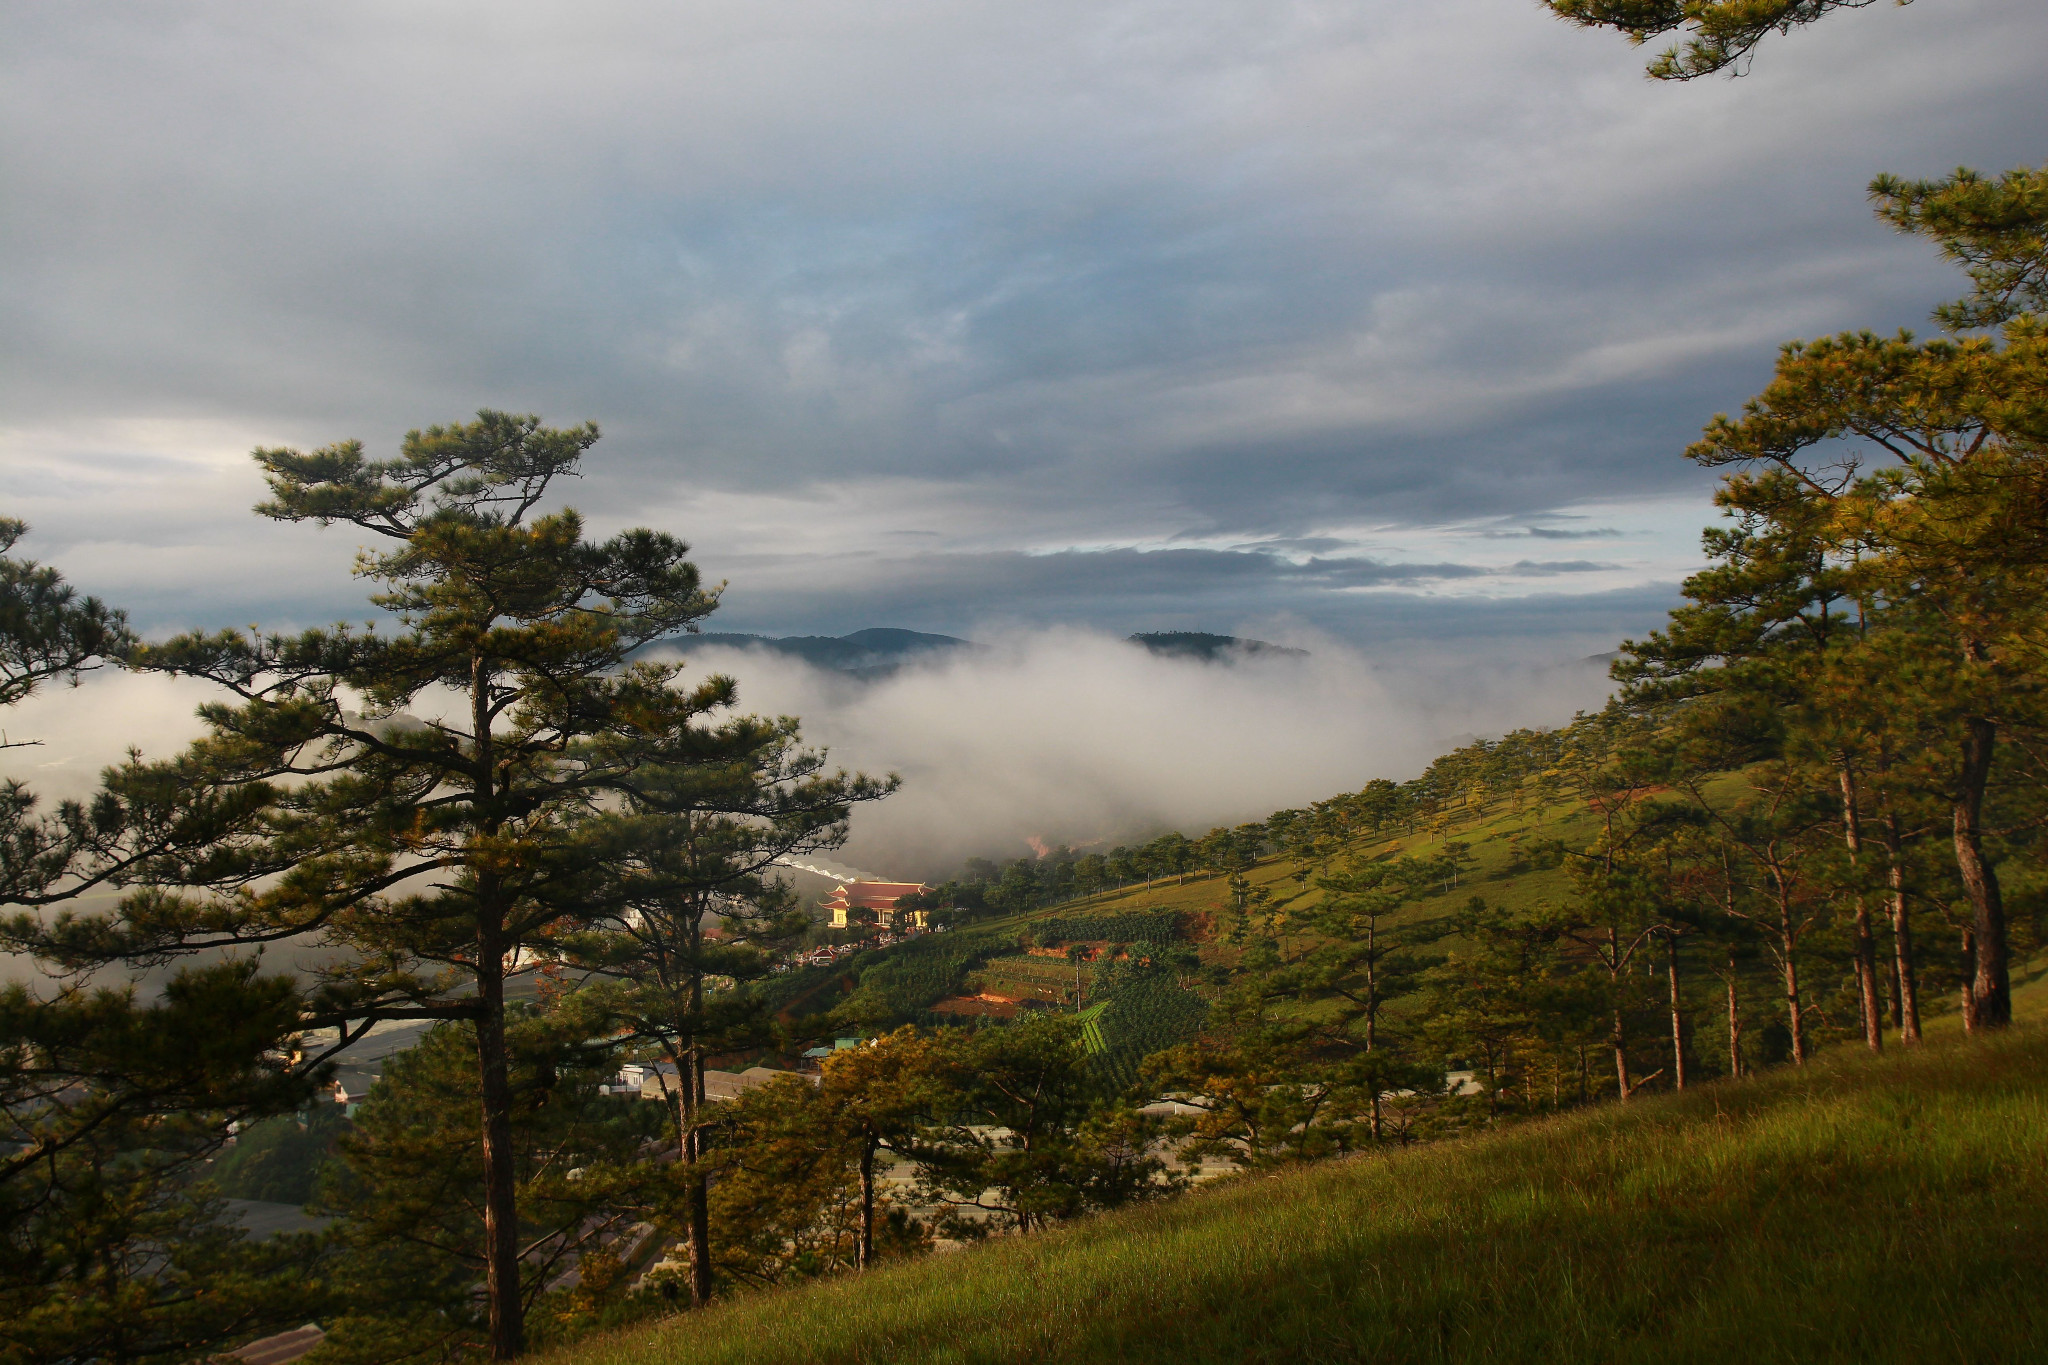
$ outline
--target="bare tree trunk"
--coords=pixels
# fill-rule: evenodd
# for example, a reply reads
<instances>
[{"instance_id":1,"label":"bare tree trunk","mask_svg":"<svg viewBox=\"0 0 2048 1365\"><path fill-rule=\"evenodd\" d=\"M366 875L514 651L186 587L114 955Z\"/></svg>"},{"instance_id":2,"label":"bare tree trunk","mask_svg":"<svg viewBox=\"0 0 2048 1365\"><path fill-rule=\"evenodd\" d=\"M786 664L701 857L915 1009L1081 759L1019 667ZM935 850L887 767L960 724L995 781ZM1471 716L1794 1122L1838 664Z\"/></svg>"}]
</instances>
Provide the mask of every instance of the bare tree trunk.
<instances>
[{"instance_id":1,"label":"bare tree trunk","mask_svg":"<svg viewBox=\"0 0 2048 1365\"><path fill-rule=\"evenodd\" d=\"M691 1276L693 1301L700 1307L711 1302L713 1290L712 1261L709 1234L708 1179L704 1164L704 1133L701 1119L704 1102L702 1049L694 1045L688 1050L683 1082L689 1102L690 1119L684 1156L690 1168L687 1180L687 1215L691 1248Z\"/></svg>"},{"instance_id":2,"label":"bare tree trunk","mask_svg":"<svg viewBox=\"0 0 2048 1365\"><path fill-rule=\"evenodd\" d=\"M1792 1059L1796 1065L1804 1065L1807 1059L1802 1000L1796 962L1796 948L1799 930L1795 925L1789 890L1782 872L1774 869L1777 902L1780 916L1779 931L1779 954L1783 977L1788 1022L1791 1034Z\"/></svg>"},{"instance_id":3,"label":"bare tree trunk","mask_svg":"<svg viewBox=\"0 0 2048 1365\"><path fill-rule=\"evenodd\" d=\"M1974 1032L1978 1029L1977 1014L1979 1002L1973 989L1974 981L1969 973L1977 959L1973 933L1965 928L1961 936L1962 961L1965 977L1960 993L1960 1005L1963 1024L1966 1032Z\"/></svg>"},{"instance_id":4,"label":"bare tree trunk","mask_svg":"<svg viewBox=\"0 0 2048 1365\"><path fill-rule=\"evenodd\" d=\"M1619 1097L1623 1102L1629 1100L1633 1092L1626 1050L1626 1038L1623 1012L1617 1004L1613 1016L1612 1041L1618 1085Z\"/></svg>"},{"instance_id":5,"label":"bare tree trunk","mask_svg":"<svg viewBox=\"0 0 2048 1365\"><path fill-rule=\"evenodd\" d=\"M857 1268L865 1270L873 1263L873 1253L875 1185L874 1172L875 1144L870 1140L864 1140L859 1166L860 1196L860 1220L856 1253Z\"/></svg>"},{"instance_id":6,"label":"bare tree trunk","mask_svg":"<svg viewBox=\"0 0 2048 1365\"><path fill-rule=\"evenodd\" d=\"M1796 1065L1802 1065L1807 1061L1803 1023L1803 1012L1795 958L1788 949L1782 961L1784 984L1788 1021L1791 1034L1792 1059Z\"/></svg>"},{"instance_id":7,"label":"bare tree trunk","mask_svg":"<svg viewBox=\"0 0 2048 1365\"><path fill-rule=\"evenodd\" d=\"M1873 1052L1883 1052L1883 1006L1877 971L1875 942L1867 907L1860 893L1855 899L1854 942L1855 969L1858 983L1860 1012L1866 1046Z\"/></svg>"},{"instance_id":8,"label":"bare tree trunk","mask_svg":"<svg viewBox=\"0 0 2048 1365\"><path fill-rule=\"evenodd\" d=\"M1731 1078L1739 1078L1745 1073L1741 1052L1742 1022L1739 1003L1736 951L1731 944L1729 951L1726 982L1727 1014L1730 1073Z\"/></svg>"},{"instance_id":9,"label":"bare tree trunk","mask_svg":"<svg viewBox=\"0 0 2048 1365\"><path fill-rule=\"evenodd\" d=\"M476 1026L481 1102L482 1149L485 1190L484 1225L490 1350L493 1360L512 1360L524 1350L523 1313L519 1271L520 1243L516 1203L516 1162L511 1127L511 1099L503 1014L503 951L494 932L480 936L477 975L478 1012Z\"/></svg>"},{"instance_id":10,"label":"bare tree trunk","mask_svg":"<svg viewBox=\"0 0 2048 1365\"><path fill-rule=\"evenodd\" d=\"M1996 726L1986 718L1972 718L1967 721L1963 756L1954 803L1954 842L1959 873L1972 906L1973 964L1968 990L1971 1006L1966 1017L1967 1030L2003 1028L2011 1022L2009 967L2005 916L1998 879L1982 848L1981 807L1995 752Z\"/></svg>"},{"instance_id":11,"label":"bare tree trunk","mask_svg":"<svg viewBox=\"0 0 2048 1365\"><path fill-rule=\"evenodd\" d=\"M1895 979L1898 996L1898 1025L1902 1043L1913 1044L1921 1040L1914 947L1903 867L1903 839L1895 814L1887 812L1884 838L1888 856L1887 882L1895 952Z\"/></svg>"},{"instance_id":12,"label":"bare tree trunk","mask_svg":"<svg viewBox=\"0 0 2048 1365\"><path fill-rule=\"evenodd\" d=\"M1686 1086L1686 1073L1682 1005L1680 989L1678 939L1675 934L1667 934L1667 964L1672 1036L1674 1089L1682 1091Z\"/></svg>"},{"instance_id":13,"label":"bare tree trunk","mask_svg":"<svg viewBox=\"0 0 2048 1365\"><path fill-rule=\"evenodd\" d=\"M1871 1050L1881 1052L1883 1047L1881 1006L1877 978L1875 943L1864 893L1859 880L1854 890L1853 954L1861 1019L1866 1044ZM1848 851L1852 881L1860 878L1861 824L1853 769L1845 753L1839 765L1845 843Z\"/></svg>"},{"instance_id":14,"label":"bare tree trunk","mask_svg":"<svg viewBox=\"0 0 2048 1365\"><path fill-rule=\"evenodd\" d=\"M490 1356L495 1360L512 1360L523 1353L525 1344L519 1261L521 1240L517 1214L516 1159L511 1128L511 1095L504 1027L504 993L506 913L503 887L496 872L478 869L474 896L477 916L476 1021L484 1178L484 1223ZM470 701L474 765L472 797L478 807L489 813L495 798L496 771L488 687L489 661L480 655L472 657ZM487 814L482 831L488 836L497 833L496 816Z\"/></svg>"}]
</instances>

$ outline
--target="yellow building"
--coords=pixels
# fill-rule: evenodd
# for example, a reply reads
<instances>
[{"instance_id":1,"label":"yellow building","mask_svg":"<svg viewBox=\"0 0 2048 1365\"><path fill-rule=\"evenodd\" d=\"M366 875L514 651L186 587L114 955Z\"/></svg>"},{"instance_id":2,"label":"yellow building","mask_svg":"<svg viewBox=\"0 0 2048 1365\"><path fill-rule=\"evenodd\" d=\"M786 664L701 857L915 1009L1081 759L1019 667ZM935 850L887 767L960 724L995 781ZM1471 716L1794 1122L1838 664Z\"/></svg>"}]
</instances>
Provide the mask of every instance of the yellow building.
<instances>
[{"instance_id":1,"label":"yellow building","mask_svg":"<svg viewBox=\"0 0 2048 1365\"><path fill-rule=\"evenodd\" d=\"M873 922L884 927L927 927L927 912L919 910L908 911L910 925L898 925L897 902L903 897L926 890L925 884L870 881L853 881L839 884L823 904L831 913L831 927L838 929L854 927L857 915L863 923L871 914Z\"/></svg>"}]
</instances>

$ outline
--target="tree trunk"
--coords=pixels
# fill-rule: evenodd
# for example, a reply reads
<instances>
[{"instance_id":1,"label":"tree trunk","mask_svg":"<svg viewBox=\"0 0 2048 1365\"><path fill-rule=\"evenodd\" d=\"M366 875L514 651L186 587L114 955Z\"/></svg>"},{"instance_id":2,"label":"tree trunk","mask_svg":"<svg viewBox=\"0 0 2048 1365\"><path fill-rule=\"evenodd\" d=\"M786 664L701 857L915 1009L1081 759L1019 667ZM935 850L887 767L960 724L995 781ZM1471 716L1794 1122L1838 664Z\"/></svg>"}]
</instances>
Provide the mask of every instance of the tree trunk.
<instances>
[{"instance_id":1,"label":"tree trunk","mask_svg":"<svg viewBox=\"0 0 2048 1365\"><path fill-rule=\"evenodd\" d=\"M864 1270L872 1264L874 1252L873 1246L875 1189L874 1168L876 1145L871 1139L864 1139L859 1166L860 1198L860 1219L856 1252L857 1267Z\"/></svg>"},{"instance_id":2,"label":"tree trunk","mask_svg":"<svg viewBox=\"0 0 2048 1365\"><path fill-rule=\"evenodd\" d=\"M1960 1012L1966 1033L1977 1031L1978 999L1973 989L1974 980L1970 973L1977 959L1973 933L1966 928L1961 934L1961 952L1964 980L1960 993Z\"/></svg>"},{"instance_id":3,"label":"tree trunk","mask_svg":"<svg viewBox=\"0 0 2048 1365\"><path fill-rule=\"evenodd\" d=\"M510 1361L523 1353L525 1342L519 1264L521 1238L517 1214L516 1163L511 1127L511 1097L505 1033L504 978L507 947L505 893L497 873L487 868L476 869L475 901L477 920L476 1021L484 1178L484 1224L490 1357ZM496 770L489 691L490 663L482 655L472 656L470 700L474 767L472 771L474 805L485 814L480 831L487 837L497 835L500 821L495 810Z\"/></svg>"},{"instance_id":4,"label":"tree trunk","mask_svg":"<svg viewBox=\"0 0 2048 1365\"><path fill-rule=\"evenodd\" d=\"M1802 1001L1796 962L1796 948L1800 930L1795 924L1790 890L1782 870L1774 867L1773 871L1780 922L1778 928L1778 952L1783 977L1788 1023L1790 1029L1792 1058L1796 1065L1803 1065L1807 1061Z\"/></svg>"},{"instance_id":5,"label":"tree trunk","mask_svg":"<svg viewBox=\"0 0 2048 1365\"><path fill-rule=\"evenodd\" d=\"M1885 841L1888 859L1887 882L1895 952L1895 979L1898 996L1898 1025L1902 1043L1913 1044L1921 1040L1914 948L1903 868L1903 841L1896 815L1888 812L1885 823Z\"/></svg>"},{"instance_id":6,"label":"tree trunk","mask_svg":"<svg viewBox=\"0 0 2048 1365\"><path fill-rule=\"evenodd\" d=\"M1782 961L1787 1014L1791 1037L1792 1059L1796 1065L1802 1065L1807 1061L1803 1023L1803 1011L1796 962L1788 946Z\"/></svg>"},{"instance_id":7,"label":"tree trunk","mask_svg":"<svg viewBox=\"0 0 2048 1365\"><path fill-rule=\"evenodd\" d=\"M1883 1052L1883 1004L1878 977L1875 942L1864 898L1859 894L1855 899L1854 938L1855 966L1859 989L1859 1004L1866 1046L1873 1052Z\"/></svg>"},{"instance_id":8,"label":"tree trunk","mask_svg":"<svg viewBox=\"0 0 2048 1365\"><path fill-rule=\"evenodd\" d=\"M1739 1003L1736 950L1731 946L1729 950L1726 983L1728 1034L1730 1074L1731 1078L1740 1078L1744 1071L1741 1050L1742 1022Z\"/></svg>"},{"instance_id":9,"label":"tree trunk","mask_svg":"<svg viewBox=\"0 0 2048 1365\"><path fill-rule=\"evenodd\" d=\"M679 1079L687 1108L682 1161L686 1164L686 1212L691 1250L691 1281L693 1302L701 1308L711 1302L713 1283L708 1206L708 1177L704 1167L704 1051L695 1030L704 1013L702 952L704 901L695 894L684 902L687 963L689 1030Z\"/></svg>"},{"instance_id":10,"label":"tree trunk","mask_svg":"<svg viewBox=\"0 0 2048 1365\"><path fill-rule=\"evenodd\" d=\"M511 1101L503 1009L503 951L494 933L480 936L477 970L478 1011L476 1029L481 1100L482 1144L485 1190L484 1220L490 1351L493 1360L511 1360L524 1352L523 1311L519 1270L520 1241L516 1205L516 1164L511 1128Z\"/></svg>"},{"instance_id":11,"label":"tree trunk","mask_svg":"<svg viewBox=\"0 0 2048 1365\"><path fill-rule=\"evenodd\" d=\"M1610 976L1610 988L1613 992L1613 1006L1611 1044L1614 1053L1619 1099L1626 1103L1633 1091L1626 1054L1626 1028L1622 1003L1622 977L1626 962L1619 944L1619 931L1610 925L1607 931L1608 944L1605 964ZM1613 864L1612 845L1612 815L1610 811L1607 818L1606 869L1611 874Z\"/></svg>"},{"instance_id":12,"label":"tree trunk","mask_svg":"<svg viewBox=\"0 0 2048 1365\"><path fill-rule=\"evenodd\" d=\"M685 1155L690 1170L686 1180L688 1225L691 1250L691 1280L693 1301L700 1307L710 1303L713 1290L712 1262L709 1235L708 1180L703 1161L703 1130L701 1116L704 1103L702 1054L700 1048L691 1046L682 1079L690 1110Z\"/></svg>"},{"instance_id":13,"label":"tree trunk","mask_svg":"<svg viewBox=\"0 0 2048 1365\"><path fill-rule=\"evenodd\" d=\"M1686 1086L1686 1069L1684 1043L1682 1004L1680 989L1678 939L1675 934L1667 934L1667 963L1672 1035L1674 1089L1682 1091Z\"/></svg>"},{"instance_id":14,"label":"tree trunk","mask_svg":"<svg viewBox=\"0 0 2048 1365\"><path fill-rule=\"evenodd\" d=\"M1972 906L1973 964L1968 989L1971 1005L1965 1025L1970 1030L2002 1028L2011 1022L2008 946L2002 897L1997 877L1982 848L1981 807L1995 752L1996 726L1984 717L1966 721L1966 736L1954 806L1954 842L1959 873Z\"/></svg>"},{"instance_id":15,"label":"tree trunk","mask_svg":"<svg viewBox=\"0 0 2048 1365\"><path fill-rule=\"evenodd\" d=\"M1613 1016L1612 1041L1618 1085L1619 1099L1626 1101L1632 1096L1632 1087L1626 1051L1626 1039L1624 1018L1621 1008L1616 1006Z\"/></svg>"},{"instance_id":16,"label":"tree trunk","mask_svg":"<svg viewBox=\"0 0 2048 1365\"><path fill-rule=\"evenodd\" d=\"M1841 792L1844 832L1854 887L1853 958L1858 987L1858 1001L1866 1045L1873 1051L1882 1051L1882 1016L1877 977L1875 944L1865 897L1860 881L1861 825L1853 767L1844 754L1838 768Z\"/></svg>"}]
</instances>

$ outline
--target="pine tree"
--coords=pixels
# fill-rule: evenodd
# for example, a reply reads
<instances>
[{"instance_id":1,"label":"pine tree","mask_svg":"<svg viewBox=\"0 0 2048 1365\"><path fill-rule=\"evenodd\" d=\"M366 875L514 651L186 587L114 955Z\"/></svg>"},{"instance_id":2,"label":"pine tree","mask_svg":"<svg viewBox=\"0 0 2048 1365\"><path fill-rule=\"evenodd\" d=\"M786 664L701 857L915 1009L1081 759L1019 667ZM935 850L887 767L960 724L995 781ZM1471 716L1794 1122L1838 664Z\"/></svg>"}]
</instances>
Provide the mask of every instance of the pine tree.
<instances>
[{"instance_id":1,"label":"pine tree","mask_svg":"<svg viewBox=\"0 0 2048 1365\"><path fill-rule=\"evenodd\" d=\"M1717 417L1687 455L1707 467L1729 470L1718 498L1738 525L1708 535L1717 564L1686 587L1698 607L1674 616L1671 630L1631 652L1649 674L1707 679L1706 664L1750 663L1722 676L1790 708L1824 698L1811 655L1880 634L1896 661L1918 660L1884 682L1914 684L1906 706L1872 696L1867 704L1909 712L1948 754L1947 803L1957 878L1970 904L1973 977L1964 1005L1970 1027L1999 1027L2010 1019L2008 933L1987 805L2000 761L2013 762L2000 733L2029 733L2040 723L2041 627L2048 548L2037 514L2048 480L2048 340L2035 313L2048 270L2048 202L2042 172L2021 170L1993 183L1965 171L1940 183L1874 182L1881 212L1903 229L1927 235L1970 270L1977 292L1939 313L1953 327L1999 325L1999 334L1926 341L1856 332L1784 348L1773 381L1737 418ZM1862 857L1860 778L1887 771L1901 754L1836 747L1844 840ZM1866 998L1876 975L1864 940ZM1771 657L1807 660L1789 674Z\"/></svg>"},{"instance_id":2,"label":"pine tree","mask_svg":"<svg viewBox=\"0 0 2048 1365\"><path fill-rule=\"evenodd\" d=\"M770 1031L758 999L735 989L706 992L707 976L743 983L766 975L771 959L760 948L794 936L810 923L771 869L782 859L838 847L845 839L852 805L888 795L897 782L824 770L824 754L801 747L795 720L739 716L708 732L706 747L693 763L641 763L632 789L622 794L623 809L591 822L605 871L586 904L587 927L556 948L565 962L607 984L592 990L592 1006L667 1061L677 1081L669 1096L675 1112L696 1302L707 1302L713 1290L703 1074L707 1052L759 1045ZM613 761L631 767L633 741L611 737L603 744Z\"/></svg>"},{"instance_id":3,"label":"pine tree","mask_svg":"<svg viewBox=\"0 0 2048 1365\"><path fill-rule=\"evenodd\" d=\"M381 1018L466 1021L476 1038L491 1353L502 1360L522 1351L521 1252L505 1035L506 983L544 963L555 941L585 925L603 848L591 814L637 792L645 769L720 762L729 743L703 723L731 699L729 679L677 687L682 666L630 661L639 648L692 628L717 604L674 537L639 529L593 544L575 511L538 512L553 481L574 474L596 428L546 429L537 418L482 411L475 422L408 433L398 459L372 463L354 441L311 452L257 450L273 496L258 512L282 521L344 522L385 540L389 549L360 555L357 573L383 586L370 600L397 619L391 633L340 626L292 635L192 634L136 652L133 665L213 681L236 699L201 709L211 733L192 752L215 790L284 782L260 850L290 872L223 897L164 893L94 925L104 952L131 956L296 938L328 950L302 1022L339 1028L345 1041Z\"/></svg>"},{"instance_id":4,"label":"pine tree","mask_svg":"<svg viewBox=\"0 0 2048 1365\"><path fill-rule=\"evenodd\" d=\"M20 520L0 517L0 707L12 706L30 696L46 681L64 679L76 683L81 674L120 657L135 641L124 614L92 597L80 598L54 569L9 554L29 528Z\"/></svg>"},{"instance_id":5,"label":"pine tree","mask_svg":"<svg viewBox=\"0 0 2048 1365\"><path fill-rule=\"evenodd\" d=\"M380 1362L400 1358L471 1359L489 1349L489 1308L474 1292L487 1271L489 1248L480 1201L481 1155L473 1138L479 1095L473 1022L436 1024L416 1046L394 1055L320 1172L315 1208L339 1218L332 1272L337 1300L324 1353L341 1362ZM590 1043L595 1019L580 1010L516 1006L506 1021L512 1143L519 1211L528 1251L522 1259L524 1301L546 1303L551 1318L575 1317L576 1297L562 1286L585 1271L610 1270L660 1201L666 1176L647 1154L662 1125L658 1107L600 1092L618 1065L614 1048Z\"/></svg>"},{"instance_id":6,"label":"pine tree","mask_svg":"<svg viewBox=\"0 0 2048 1365\"><path fill-rule=\"evenodd\" d=\"M306 1279L306 1248L288 1242L246 1247L219 1202L193 1183L234 1122L288 1109L302 1101L319 1075L318 1062L295 1068L280 1048L299 1020L292 983L245 960L186 968L146 994L130 972L95 976L71 970L96 966L61 908L89 890L165 875L200 883L242 870L230 846L264 811L268 794L248 791L219 801L193 790L189 766L131 759L110 771L95 798L44 811L30 789L12 780L0 789L0 904L29 907L0 925L0 946L35 959L40 976L0 987L0 1362L72 1359L172 1360L205 1353L318 1303L319 1285ZM26 530L19 522L0 520L0 707L119 658L136 644L121 613L76 592L52 569L4 555Z\"/></svg>"}]
</instances>

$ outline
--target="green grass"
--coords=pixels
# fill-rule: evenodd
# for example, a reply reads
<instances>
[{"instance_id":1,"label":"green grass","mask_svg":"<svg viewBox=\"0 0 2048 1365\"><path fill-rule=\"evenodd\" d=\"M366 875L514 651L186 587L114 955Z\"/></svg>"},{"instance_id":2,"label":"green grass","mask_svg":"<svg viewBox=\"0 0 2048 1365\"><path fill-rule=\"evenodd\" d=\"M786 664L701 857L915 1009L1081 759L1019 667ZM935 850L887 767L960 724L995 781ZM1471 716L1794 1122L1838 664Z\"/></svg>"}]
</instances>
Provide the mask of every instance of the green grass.
<instances>
[{"instance_id":1,"label":"green grass","mask_svg":"<svg viewBox=\"0 0 2048 1365\"><path fill-rule=\"evenodd\" d=\"M783 1293L753 1296L560 1353L562 1365L769 1365L782 1362L1265 1361L1968 1362L2048 1358L2048 1029L2030 1022L1995 1040L1936 1039L1917 1052L1872 1059L1845 1048L1804 1069L1593 1109L1443 1144L1219 1183L1164 1204ZM2026 992L2030 1015L2042 1012L2039 986Z\"/></svg>"},{"instance_id":2,"label":"green grass","mask_svg":"<svg viewBox=\"0 0 2048 1365\"><path fill-rule=\"evenodd\" d=\"M1415 905L1416 914L1441 914L1475 893L1513 912L1531 909L1541 902L1570 895L1571 879L1564 870L1536 868L1514 862L1515 840L1525 853L1544 840L1560 840L1581 848L1598 836L1598 819L1581 804L1558 801L1542 808L1513 809L1503 803L1454 827L1448 838L1469 845L1472 862L1455 889L1423 897ZM1229 899L1227 878L1216 873L1190 874L1179 883L1169 876L1150 887L1137 885L990 922L1016 928L1031 920L1093 912L1107 914L1165 910L1198 914L1223 910ZM1265 888L1277 905L1312 903L1321 893L1303 889L1295 878L1296 864L1291 858L1272 856L1247 873L1252 886ZM1410 836L1362 840L1347 856L1428 858L1442 852L1442 840L1420 831Z\"/></svg>"},{"instance_id":3,"label":"green grass","mask_svg":"<svg viewBox=\"0 0 2048 1365\"><path fill-rule=\"evenodd\" d=\"M1071 928L1099 927L1099 920L1169 912L1214 925L1230 903L1229 878L1216 873L1195 873L1078 898L1016 914L968 922L939 940L922 940L774 979L767 987L768 998L787 1017L831 1007L855 977L865 981L872 970L902 1019L914 1019L939 1000L960 991L971 974L979 977L983 989L1043 1000L1071 998L1073 968L1059 959L1026 957L1015 949L1016 937L1052 920ZM1443 919L1476 893L1509 912L1526 912L1573 895L1570 874L1558 868L1531 867L1526 855L1542 842L1556 840L1581 848L1598 836L1598 819L1579 801L1555 801L1544 807L1514 808L1507 802L1464 816L1446 837L1467 844L1472 861L1455 888L1430 888L1396 914L1394 924ZM1267 893L1271 910L1296 911L1313 905L1323 894L1299 881L1294 859L1270 856L1246 873L1248 882ZM1444 837L1422 832L1399 837L1363 839L1335 863L1354 858L1431 857L1441 852ZM1242 951L1210 937L1199 946L1204 964L1235 968Z\"/></svg>"}]
</instances>

